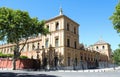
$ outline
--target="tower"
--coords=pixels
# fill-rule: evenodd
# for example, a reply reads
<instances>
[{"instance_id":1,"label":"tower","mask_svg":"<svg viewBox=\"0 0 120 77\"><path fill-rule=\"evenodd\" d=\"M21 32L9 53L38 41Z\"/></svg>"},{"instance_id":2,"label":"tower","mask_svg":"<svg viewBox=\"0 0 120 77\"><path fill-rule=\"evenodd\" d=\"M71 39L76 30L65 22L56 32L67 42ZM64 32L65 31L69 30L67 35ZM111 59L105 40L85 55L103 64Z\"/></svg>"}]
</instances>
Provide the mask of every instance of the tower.
<instances>
[{"instance_id":1,"label":"tower","mask_svg":"<svg viewBox=\"0 0 120 77\"><path fill-rule=\"evenodd\" d=\"M55 51L61 53L63 55L64 59L63 63L65 64L63 65L72 65L72 63L73 57L76 62L76 66L78 62L77 56L76 58L75 56L76 54L74 53L78 51L79 47L79 34L78 30L79 24L74 21L65 15L64 16L62 8L60 8L59 15L46 21L46 24L45 24L47 28L48 28L51 33L52 34L45 36L47 37L43 37L43 38L45 42L42 44L45 44L46 50L47 48L50 44L54 47L55 47Z\"/></svg>"},{"instance_id":2,"label":"tower","mask_svg":"<svg viewBox=\"0 0 120 77\"><path fill-rule=\"evenodd\" d=\"M101 38L100 40L96 42L93 46L93 49L98 52L102 54L107 56L108 57L108 61L111 61L111 54L112 50L111 49L111 45L103 40Z\"/></svg>"}]
</instances>

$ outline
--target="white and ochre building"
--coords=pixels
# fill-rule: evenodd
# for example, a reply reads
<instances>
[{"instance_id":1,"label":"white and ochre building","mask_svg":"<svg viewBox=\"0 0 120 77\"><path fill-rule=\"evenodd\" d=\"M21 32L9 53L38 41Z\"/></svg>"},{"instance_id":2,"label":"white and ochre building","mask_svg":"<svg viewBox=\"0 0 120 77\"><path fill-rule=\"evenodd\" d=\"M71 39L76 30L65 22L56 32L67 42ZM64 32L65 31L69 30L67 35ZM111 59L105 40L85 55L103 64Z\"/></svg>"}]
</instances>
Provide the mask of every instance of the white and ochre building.
<instances>
[{"instance_id":1,"label":"white and ochre building","mask_svg":"<svg viewBox=\"0 0 120 77\"><path fill-rule=\"evenodd\" d=\"M44 61L48 62L47 65L49 64L51 67L56 65L59 66L64 66L67 68L74 67L82 69L100 67L107 67L109 62L111 62L111 49L110 44L105 42L106 41L100 40L94 44L88 47L84 47L84 45L79 43L79 24L62 13L62 8L59 15L53 18L46 20L45 26L50 32L50 34L45 35L47 36L41 35L40 35L36 37L32 37L28 39L27 43L21 53L21 55L27 56L29 58L40 59L40 60L42 64L44 63L43 61L44 57L46 60ZM0 45L0 52L4 53L5 54L13 53L13 50L14 44L2 44L4 45ZM22 48L23 44L21 42L20 44L20 48Z\"/></svg>"}]
</instances>

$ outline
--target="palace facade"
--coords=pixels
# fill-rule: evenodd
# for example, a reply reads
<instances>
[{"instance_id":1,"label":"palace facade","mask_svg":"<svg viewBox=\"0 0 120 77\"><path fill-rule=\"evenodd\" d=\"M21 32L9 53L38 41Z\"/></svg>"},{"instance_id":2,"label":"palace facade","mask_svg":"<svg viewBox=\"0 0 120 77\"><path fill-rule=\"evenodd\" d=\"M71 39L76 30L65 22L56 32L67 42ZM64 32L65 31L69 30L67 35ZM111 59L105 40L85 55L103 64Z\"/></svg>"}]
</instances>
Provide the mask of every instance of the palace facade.
<instances>
[{"instance_id":1,"label":"palace facade","mask_svg":"<svg viewBox=\"0 0 120 77\"><path fill-rule=\"evenodd\" d=\"M88 47L86 47L82 44L79 43L79 24L62 13L62 8L60 11L60 14L57 16L48 20L46 20L45 26L50 32L50 34L45 35L47 36L41 35L40 35L36 37L30 37L27 42L27 43L23 49L22 50L21 55L27 56L29 58L38 59L40 60L42 65L48 66L51 67L58 66L62 66L70 69L71 67L76 68L83 69L101 67L108 67L108 63L111 62L111 49L110 44L105 42L106 41L100 40L94 44ZM13 53L13 49L15 45L13 44L5 44L0 46L0 52L7 54L12 53ZM21 42L20 45L20 49L22 48L23 44L23 42Z\"/></svg>"}]
</instances>

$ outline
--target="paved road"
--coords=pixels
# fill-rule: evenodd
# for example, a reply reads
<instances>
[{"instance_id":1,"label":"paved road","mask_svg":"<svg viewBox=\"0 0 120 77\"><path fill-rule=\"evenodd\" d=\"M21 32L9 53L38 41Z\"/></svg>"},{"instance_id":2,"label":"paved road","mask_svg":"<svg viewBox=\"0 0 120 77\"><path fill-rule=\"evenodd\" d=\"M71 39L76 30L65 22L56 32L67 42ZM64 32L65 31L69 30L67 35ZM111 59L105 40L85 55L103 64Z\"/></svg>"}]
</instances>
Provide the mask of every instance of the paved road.
<instances>
[{"instance_id":1,"label":"paved road","mask_svg":"<svg viewBox=\"0 0 120 77\"><path fill-rule=\"evenodd\" d=\"M58 77L54 75L50 75L46 73L38 71L11 71L13 70L9 71L5 70L0 72L0 77Z\"/></svg>"},{"instance_id":2,"label":"paved road","mask_svg":"<svg viewBox=\"0 0 120 77\"><path fill-rule=\"evenodd\" d=\"M86 72L72 71L64 71L66 72L62 71L53 71L49 72L39 71L14 71L10 70L12 71L8 70L9 71L6 70L2 71L1 69L0 71L0 77L120 77L120 70L113 71L101 72Z\"/></svg>"}]
</instances>

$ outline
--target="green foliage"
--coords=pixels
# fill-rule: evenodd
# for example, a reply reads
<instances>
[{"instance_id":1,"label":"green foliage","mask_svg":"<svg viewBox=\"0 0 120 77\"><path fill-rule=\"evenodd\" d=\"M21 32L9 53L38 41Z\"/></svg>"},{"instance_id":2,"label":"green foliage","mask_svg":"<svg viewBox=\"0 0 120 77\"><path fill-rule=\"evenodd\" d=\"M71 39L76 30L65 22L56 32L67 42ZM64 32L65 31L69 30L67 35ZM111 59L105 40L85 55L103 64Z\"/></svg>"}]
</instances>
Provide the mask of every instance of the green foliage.
<instances>
[{"instance_id":1,"label":"green foliage","mask_svg":"<svg viewBox=\"0 0 120 77\"><path fill-rule=\"evenodd\" d=\"M18 58L23 59L28 59L28 57L26 56L21 56Z\"/></svg>"},{"instance_id":2,"label":"green foliage","mask_svg":"<svg viewBox=\"0 0 120 77\"><path fill-rule=\"evenodd\" d=\"M0 40L5 40L9 43L13 43L16 44L15 51L18 52L19 52L23 49L19 49L19 45L20 41L24 39L24 40L28 40L28 37L35 36L39 35L37 34L42 34L46 35L48 32L48 30L44 27L45 21L39 21L38 18L32 18L30 17L28 12L19 10L14 10L9 8L3 7L1 7L0 10ZM23 47L25 46L24 44Z\"/></svg>"},{"instance_id":3,"label":"green foliage","mask_svg":"<svg viewBox=\"0 0 120 77\"><path fill-rule=\"evenodd\" d=\"M4 54L0 53L0 57L5 58L13 58L13 54Z\"/></svg>"},{"instance_id":4,"label":"green foliage","mask_svg":"<svg viewBox=\"0 0 120 77\"><path fill-rule=\"evenodd\" d=\"M113 54L113 59L116 64L120 65L120 48L119 48L115 50Z\"/></svg>"},{"instance_id":5,"label":"green foliage","mask_svg":"<svg viewBox=\"0 0 120 77\"><path fill-rule=\"evenodd\" d=\"M13 58L13 54L4 54L0 52L0 57L3 58ZM26 56L20 56L19 59L28 59L28 57Z\"/></svg>"},{"instance_id":6,"label":"green foliage","mask_svg":"<svg viewBox=\"0 0 120 77\"><path fill-rule=\"evenodd\" d=\"M5 40L9 43L16 43L22 39L24 39L22 38L26 39L31 36L36 35L39 33L45 34L48 33L48 30L44 28L44 23L45 23L44 21L40 21L36 18L31 18L28 13L29 12L18 10L14 10L9 8L3 7L1 8L0 9L0 40Z\"/></svg>"},{"instance_id":7,"label":"green foliage","mask_svg":"<svg viewBox=\"0 0 120 77\"><path fill-rule=\"evenodd\" d=\"M116 29L119 34L120 32L120 2L119 2L116 7L115 10L115 11L111 17L110 18L111 22L112 21L114 28L115 29Z\"/></svg>"},{"instance_id":8,"label":"green foliage","mask_svg":"<svg viewBox=\"0 0 120 77\"><path fill-rule=\"evenodd\" d=\"M9 57L13 58L14 55L12 54L7 54L7 57Z\"/></svg>"},{"instance_id":9,"label":"green foliage","mask_svg":"<svg viewBox=\"0 0 120 77\"><path fill-rule=\"evenodd\" d=\"M28 12L19 10L14 10L9 8L3 7L1 7L0 10L0 40L4 40L8 42L9 43L14 43L15 45L14 53L13 62L13 69L17 69L15 67L15 59L19 57L20 55L21 50L23 49L29 37L34 36L38 36L36 35L41 34L46 35L48 32L48 30L44 27L45 21L39 21L38 18L32 18L30 17ZM20 48L19 45L21 44L19 44L21 40L23 40L24 38L24 43L22 49L18 49Z\"/></svg>"},{"instance_id":10,"label":"green foliage","mask_svg":"<svg viewBox=\"0 0 120 77\"><path fill-rule=\"evenodd\" d=\"M115 11L111 17L110 16L110 20L112 21L115 31L116 29L119 34L120 32L120 1L116 6ZM113 59L115 63L120 65L120 45L119 43L119 48L114 51L113 55Z\"/></svg>"}]
</instances>

